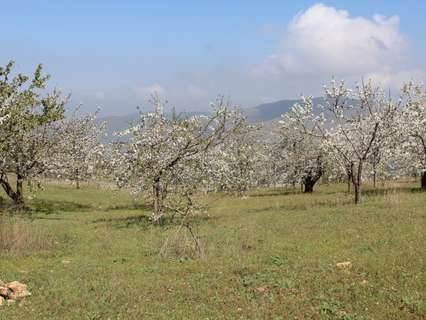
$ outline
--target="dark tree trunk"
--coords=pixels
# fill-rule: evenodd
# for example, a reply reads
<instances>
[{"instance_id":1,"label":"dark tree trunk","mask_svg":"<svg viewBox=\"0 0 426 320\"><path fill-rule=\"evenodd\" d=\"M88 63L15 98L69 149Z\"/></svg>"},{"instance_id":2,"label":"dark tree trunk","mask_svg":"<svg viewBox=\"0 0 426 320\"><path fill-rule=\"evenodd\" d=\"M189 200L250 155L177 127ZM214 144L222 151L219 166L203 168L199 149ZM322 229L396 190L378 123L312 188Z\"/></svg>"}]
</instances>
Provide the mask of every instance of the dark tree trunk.
<instances>
[{"instance_id":1,"label":"dark tree trunk","mask_svg":"<svg viewBox=\"0 0 426 320\"><path fill-rule=\"evenodd\" d=\"M14 198L15 200L16 195L10 184L8 180L2 177L1 179L0 177L0 182L5 192L11 199L15 201Z\"/></svg>"},{"instance_id":2,"label":"dark tree trunk","mask_svg":"<svg viewBox=\"0 0 426 320\"><path fill-rule=\"evenodd\" d=\"M424 171L421 177L421 187L422 189L426 189L426 171Z\"/></svg>"},{"instance_id":3,"label":"dark tree trunk","mask_svg":"<svg viewBox=\"0 0 426 320\"><path fill-rule=\"evenodd\" d=\"M16 189L15 195L16 193L15 200L15 204L19 206L23 206L24 202L23 193L23 188L24 178L21 174L17 174Z\"/></svg>"},{"instance_id":4,"label":"dark tree trunk","mask_svg":"<svg viewBox=\"0 0 426 320\"><path fill-rule=\"evenodd\" d=\"M351 175L349 172L347 175L347 192L350 193L351 191L351 185L352 183L351 178L352 180Z\"/></svg>"},{"instance_id":5,"label":"dark tree trunk","mask_svg":"<svg viewBox=\"0 0 426 320\"><path fill-rule=\"evenodd\" d=\"M354 189L355 193L354 200L355 204L359 204L361 201L361 188L359 184L354 184Z\"/></svg>"},{"instance_id":6,"label":"dark tree trunk","mask_svg":"<svg viewBox=\"0 0 426 320\"><path fill-rule=\"evenodd\" d=\"M27 184L29 192L32 193L33 191L33 186L31 178L30 180L29 178Z\"/></svg>"},{"instance_id":7,"label":"dark tree trunk","mask_svg":"<svg viewBox=\"0 0 426 320\"><path fill-rule=\"evenodd\" d=\"M12 199L14 203L17 207L21 207L24 206L23 189L24 177L18 173L17 177L16 186L16 191L14 191L6 175L7 174L2 173L0 176L0 183L3 189L10 199Z\"/></svg>"},{"instance_id":8,"label":"dark tree trunk","mask_svg":"<svg viewBox=\"0 0 426 320\"><path fill-rule=\"evenodd\" d=\"M310 173L308 176L307 175L303 181L304 189L304 193L311 193L314 191L314 187L318 180L321 178L322 174L322 170L321 170L314 176L313 177Z\"/></svg>"},{"instance_id":9,"label":"dark tree trunk","mask_svg":"<svg viewBox=\"0 0 426 320\"><path fill-rule=\"evenodd\" d=\"M305 180L304 187L304 193L312 193L313 191L313 190L315 183L312 179L308 179L310 180Z\"/></svg>"},{"instance_id":10,"label":"dark tree trunk","mask_svg":"<svg viewBox=\"0 0 426 320\"><path fill-rule=\"evenodd\" d=\"M161 203L160 205L161 199L159 184L157 181L153 186L154 206L154 213L156 214L160 213L161 209Z\"/></svg>"},{"instance_id":11,"label":"dark tree trunk","mask_svg":"<svg viewBox=\"0 0 426 320\"><path fill-rule=\"evenodd\" d=\"M376 187L377 175L375 171L374 170L373 177L373 188L376 189Z\"/></svg>"},{"instance_id":12,"label":"dark tree trunk","mask_svg":"<svg viewBox=\"0 0 426 320\"><path fill-rule=\"evenodd\" d=\"M154 212L154 222L160 224L164 223L163 218L163 195L161 183L159 178L154 180L153 188Z\"/></svg>"},{"instance_id":13,"label":"dark tree trunk","mask_svg":"<svg viewBox=\"0 0 426 320\"><path fill-rule=\"evenodd\" d=\"M78 169L75 170L75 175L76 189L80 189L79 173Z\"/></svg>"},{"instance_id":14,"label":"dark tree trunk","mask_svg":"<svg viewBox=\"0 0 426 320\"><path fill-rule=\"evenodd\" d=\"M362 194L361 193L362 179L363 161L359 161L357 171L355 176L353 169L353 165L351 166L352 170L351 168L352 175L351 175L355 193L354 196L354 202L355 204L359 204L361 201Z\"/></svg>"},{"instance_id":15,"label":"dark tree trunk","mask_svg":"<svg viewBox=\"0 0 426 320\"><path fill-rule=\"evenodd\" d=\"M318 155L317 162L317 166L315 170L315 174L314 175L312 171L309 171L308 175L304 178L303 182L304 186L304 193L312 193L315 185L318 180L323 176L323 170L322 157Z\"/></svg>"}]
</instances>

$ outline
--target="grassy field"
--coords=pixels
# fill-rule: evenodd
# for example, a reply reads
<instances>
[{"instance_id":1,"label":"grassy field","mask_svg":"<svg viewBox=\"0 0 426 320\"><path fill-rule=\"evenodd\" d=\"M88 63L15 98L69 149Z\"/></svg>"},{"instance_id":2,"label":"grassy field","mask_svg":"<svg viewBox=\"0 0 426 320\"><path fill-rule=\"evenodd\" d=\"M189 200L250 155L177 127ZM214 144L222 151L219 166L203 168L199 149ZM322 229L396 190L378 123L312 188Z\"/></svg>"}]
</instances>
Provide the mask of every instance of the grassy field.
<instances>
[{"instance_id":1,"label":"grassy field","mask_svg":"<svg viewBox=\"0 0 426 320\"><path fill-rule=\"evenodd\" d=\"M30 202L31 212L14 217L6 213L1 213L2 231L15 228L29 239L18 246L3 244L0 254L0 279L7 281L17 280L27 284L33 295L21 304L0 308L0 319L276 319L426 319L426 193L416 190L414 184L399 184L376 190L366 190L363 204L355 207L344 186L320 186L314 194L308 195L289 190L269 190L253 192L247 199L229 197L203 198L209 205L208 213L196 223L204 245L205 259L191 259L183 257L160 257L159 252L164 240L175 232L177 225L161 227L148 225L146 218L148 211L128 194L86 186L79 190L59 185L49 185ZM352 269L337 269L336 263L351 260ZM185 246L183 242L171 243L171 248L177 252Z\"/></svg>"}]
</instances>

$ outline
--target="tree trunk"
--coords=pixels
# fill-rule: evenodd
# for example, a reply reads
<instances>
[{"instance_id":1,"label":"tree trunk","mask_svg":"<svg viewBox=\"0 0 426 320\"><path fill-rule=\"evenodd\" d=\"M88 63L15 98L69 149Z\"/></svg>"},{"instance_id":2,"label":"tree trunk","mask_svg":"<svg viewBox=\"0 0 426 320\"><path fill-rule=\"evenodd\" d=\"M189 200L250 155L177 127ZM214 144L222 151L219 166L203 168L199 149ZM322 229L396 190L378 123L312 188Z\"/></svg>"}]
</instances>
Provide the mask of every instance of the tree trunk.
<instances>
[{"instance_id":1,"label":"tree trunk","mask_svg":"<svg viewBox=\"0 0 426 320\"><path fill-rule=\"evenodd\" d=\"M424 171L421 178L421 187L422 189L426 189L426 171Z\"/></svg>"},{"instance_id":2,"label":"tree trunk","mask_svg":"<svg viewBox=\"0 0 426 320\"><path fill-rule=\"evenodd\" d=\"M20 174L18 172L17 176L16 187L15 197L14 201L17 206L22 206L24 205L23 190L24 177Z\"/></svg>"},{"instance_id":3,"label":"tree trunk","mask_svg":"<svg viewBox=\"0 0 426 320\"><path fill-rule=\"evenodd\" d=\"M352 177L350 172L348 172L347 175L347 193L349 194L351 191Z\"/></svg>"},{"instance_id":4,"label":"tree trunk","mask_svg":"<svg viewBox=\"0 0 426 320\"><path fill-rule=\"evenodd\" d=\"M155 223L157 223L161 224L162 223L163 215L163 211L162 202L163 198L161 190L161 186L160 179L156 179L154 180L153 189L153 194L154 206L153 219Z\"/></svg>"},{"instance_id":5,"label":"tree trunk","mask_svg":"<svg viewBox=\"0 0 426 320\"><path fill-rule=\"evenodd\" d=\"M352 180L354 187L355 190L354 201L355 204L359 204L361 202L362 194L361 195L362 178L363 162L361 159L358 164L357 173L355 176L353 173L354 173L353 168L353 163L351 167L352 167L351 172L352 172Z\"/></svg>"},{"instance_id":6,"label":"tree trunk","mask_svg":"<svg viewBox=\"0 0 426 320\"><path fill-rule=\"evenodd\" d=\"M374 170L373 177L373 188L376 189L376 185L377 175L375 171Z\"/></svg>"},{"instance_id":7,"label":"tree trunk","mask_svg":"<svg viewBox=\"0 0 426 320\"><path fill-rule=\"evenodd\" d=\"M314 191L314 187L318 180L321 178L322 174L322 170L321 170L314 176L313 177L310 173L308 176L307 175L303 181L304 189L304 193L311 193Z\"/></svg>"},{"instance_id":8,"label":"tree trunk","mask_svg":"<svg viewBox=\"0 0 426 320\"><path fill-rule=\"evenodd\" d=\"M0 176L0 184L5 192L14 203L17 207L24 207L23 189L24 177L18 173L17 177L16 186L16 191L14 191L5 173L1 173Z\"/></svg>"},{"instance_id":9,"label":"tree trunk","mask_svg":"<svg viewBox=\"0 0 426 320\"><path fill-rule=\"evenodd\" d=\"M32 193L33 191L33 184L31 178L30 180L29 178L27 183L29 192Z\"/></svg>"},{"instance_id":10,"label":"tree trunk","mask_svg":"<svg viewBox=\"0 0 426 320\"><path fill-rule=\"evenodd\" d=\"M354 200L355 204L359 204L361 201L361 188L359 184L354 184L354 188L355 196Z\"/></svg>"},{"instance_id":11,"label":"tree trunk","mask_svg":"<svg viewBox=\"0 0 426 320\"><path fill-rule=\"evenodd\" d=\"M319 179L323 176L323 168L322 157L320 154L317 159L317 165L315 170L315 174L314 174L311 169L303 181L304 182L305 190L304 188L304 193L312 193L313 191L314 186Z\"/></svg>"},{"instance_id":12,"label":"tree trunk","mask_svg":"<svg viewBox=\"0 0 426 320\"><path fill-rule=\"evenodd\" d=\"M78 168L77 170L76 168L75 173L76 189L80 189L79 173Z\"/></svg>"},{"instance_id":13,"label":"tree trunk","mask_svg":"<svg viewBox=\"0 0 426 320\"><path fill-rule=\"evenodd\" d=\"M2 176L0 179L0 182L5 192L9 197L10 198L15 202L16 195L9 182L6 178Z\"/></svg>"},{"instance_id":14,"label":"tree trunk","mask_svg":"<svg viewBox=\"0 0 426 320\"><path fill-rule=\"evenodd\" d=\"M305 181L304 188L304 193L312 193L313 191L313 190L315 183L312 179L308 179L310 180Z\"/></svg>"}]
</instances>

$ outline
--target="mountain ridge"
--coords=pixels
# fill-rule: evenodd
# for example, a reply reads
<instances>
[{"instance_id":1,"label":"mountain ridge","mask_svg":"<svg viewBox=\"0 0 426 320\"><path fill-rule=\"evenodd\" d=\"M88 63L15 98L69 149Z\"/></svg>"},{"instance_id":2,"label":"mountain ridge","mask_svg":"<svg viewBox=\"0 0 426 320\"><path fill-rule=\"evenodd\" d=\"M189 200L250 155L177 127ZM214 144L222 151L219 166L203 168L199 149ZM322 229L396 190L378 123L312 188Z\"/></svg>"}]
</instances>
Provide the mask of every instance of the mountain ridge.
<instances>
[{"instance_id":1,"label":"mountain ridge","mask_svg":"<svg viewBox=\"0 0 426 320\"><path fill-rule=\"evenodd\" d=\"M274 122L275 120L279 120L282 114L288 112L294 104L300 101L299 99L284 99L273 102L261 104L257 106L248 108L243 108L242 111L247 117L248 123L270 122ZM97 120L100 122L106 122L107 130L107 134L124 130L133 122L138 118L138 112L121 116L110 116L102 117ZM182 112L177 114L182 116L205 115L209 112ZM319 104L322 100L322 98L314 98L314 104Z\"/></svg>"}]
</instances>

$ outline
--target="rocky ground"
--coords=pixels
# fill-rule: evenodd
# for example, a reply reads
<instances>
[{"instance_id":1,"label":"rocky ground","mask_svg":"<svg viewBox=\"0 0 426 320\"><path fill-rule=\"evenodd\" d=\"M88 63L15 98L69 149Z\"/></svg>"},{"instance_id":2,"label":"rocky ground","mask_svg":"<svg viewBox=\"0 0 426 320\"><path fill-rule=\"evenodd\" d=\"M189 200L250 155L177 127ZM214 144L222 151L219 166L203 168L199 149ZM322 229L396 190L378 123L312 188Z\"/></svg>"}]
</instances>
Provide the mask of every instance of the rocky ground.
<instances>
[{"instance_id":1,"label":"rocky ground","mask_svg":"<svg viewBox=\"0 0 426 320\"><path fill-rule=\"evenodd\" d=\"M13 304L17 301L19 301L31 295L26 285L21 283L17 281L14 281L9 283L5 283L0 280L0 306L9 305Z\"/></svg>"}]
</instances>

